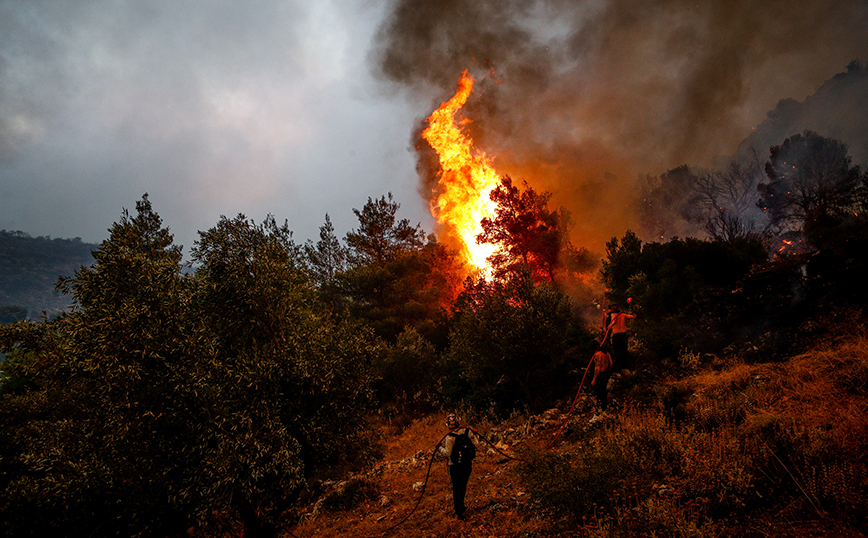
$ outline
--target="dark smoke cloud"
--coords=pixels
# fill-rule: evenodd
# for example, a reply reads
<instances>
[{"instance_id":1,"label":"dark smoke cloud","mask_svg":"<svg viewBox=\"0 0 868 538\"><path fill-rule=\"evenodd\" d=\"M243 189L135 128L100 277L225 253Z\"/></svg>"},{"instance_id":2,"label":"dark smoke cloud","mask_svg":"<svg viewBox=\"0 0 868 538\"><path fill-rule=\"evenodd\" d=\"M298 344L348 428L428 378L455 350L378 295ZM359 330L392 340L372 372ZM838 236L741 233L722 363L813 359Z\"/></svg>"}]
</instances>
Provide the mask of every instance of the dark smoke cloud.
<instances>
[{"instance_id":1,"label":"dark smoke cloud","mask_svg":"<svg viewBox=\"0 0 868 538\"><path fill-rule=\"evenodd\" d=\"M782 98L804 99L855 59L868 57L868 4L862 0L819 2L784 0L757 2L749 0L671 1L470 0L398 0L380 30L371 58L382 79L424 96L438 89L437 105L451 95L461 71L468 69L477 79L476 94L464 109L476 145L495 157L497 170L554 193L554 201L572 211L579 242L601 249L604 241L635 225L636 179L643 173L658 174L682 164L709 166L716 156L734 154L737 146Z\"/></svg>"}]
</instances>

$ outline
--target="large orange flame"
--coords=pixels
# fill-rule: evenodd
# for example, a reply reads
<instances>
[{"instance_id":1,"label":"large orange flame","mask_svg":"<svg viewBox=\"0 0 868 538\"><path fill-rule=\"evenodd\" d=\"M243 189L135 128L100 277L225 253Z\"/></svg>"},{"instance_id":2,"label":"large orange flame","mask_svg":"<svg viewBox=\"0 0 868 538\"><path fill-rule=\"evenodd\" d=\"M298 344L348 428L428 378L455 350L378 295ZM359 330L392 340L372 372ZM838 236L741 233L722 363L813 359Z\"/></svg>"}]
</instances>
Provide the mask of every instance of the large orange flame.
<instances>
[{"instance_id":1,"label":"large orange flame","mask_svg":"<svg viewBox=\"0 0 868 538\"><path fill-rule=\"evenodd\" d=\"M495 204L490 199L490 192L499 185L500 179L484 152L473 148L472 140L465 135L456 119L457 112L463 107L472 91L474 80L464 71L458 83L458 91L450 100L442 104L427 120L429 125L421 134L438 154L441 167L439 180L440 194L432 207L432 213L440 223L451 228L463 243L463 255L466 261L480 269L487 270L487 258L496 250L493 244L477 244L476 237L482 231L480 223L483 218L495 216Z\"/></svg>"}]
</instances>

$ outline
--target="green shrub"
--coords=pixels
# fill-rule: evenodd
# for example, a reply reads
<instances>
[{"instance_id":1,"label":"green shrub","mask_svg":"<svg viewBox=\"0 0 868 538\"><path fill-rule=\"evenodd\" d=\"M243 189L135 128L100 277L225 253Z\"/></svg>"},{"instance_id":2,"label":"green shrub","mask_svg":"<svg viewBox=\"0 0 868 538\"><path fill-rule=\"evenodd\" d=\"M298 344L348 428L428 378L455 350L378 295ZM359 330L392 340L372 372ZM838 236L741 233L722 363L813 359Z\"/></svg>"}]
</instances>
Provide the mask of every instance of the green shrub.
<instances>
[{"instance_id":1,"label":"green shrub","mask_svg":"<svg viewBox=\"0 0 868 538\"><path fill-rule=\"evenodd\" d=\"M578 455L567 453L542 453L518 465L518 472L524 486L531 499L532 508L549 518L556 527L578 528L589 515L594 515L596 507L608 504L610 492L617 486L621 472L619 462L614 454L599 453Z\"/></svg>"},{"instance_id":2,"label":"green shrub","mask_svg":"<svg viewBox=\"0 0 868 538\"><path fill-rule=\"evenodd\" d=\"M439 404L438 384L443 375L442 365L433 345L420 335L415 328L407 328L397 336L396 344L387 346L374 363L374 371L378 379L375 388L381 405L387 405L394 409L395 414L402 414L415 411L430 412Z\"/></svg>"},{"instance_id":3,"label":"green shrub","mask_svg":"<svg viewBox=\"0 0 868 538\"><path fill-rule=\"evenodd\" d=\"M527 273L504 283L490 283L483 281L469 285L456 304L456 313L450 336L450 344L446 356L448 376L444 383L444 392L454 400L469 403L478 411L494 407L502 417L515 410L542 410L566 392L568 387L567 336L570 332L572 315L569 298L550 285L535 285Z\"/></svg>"}]
</instances>

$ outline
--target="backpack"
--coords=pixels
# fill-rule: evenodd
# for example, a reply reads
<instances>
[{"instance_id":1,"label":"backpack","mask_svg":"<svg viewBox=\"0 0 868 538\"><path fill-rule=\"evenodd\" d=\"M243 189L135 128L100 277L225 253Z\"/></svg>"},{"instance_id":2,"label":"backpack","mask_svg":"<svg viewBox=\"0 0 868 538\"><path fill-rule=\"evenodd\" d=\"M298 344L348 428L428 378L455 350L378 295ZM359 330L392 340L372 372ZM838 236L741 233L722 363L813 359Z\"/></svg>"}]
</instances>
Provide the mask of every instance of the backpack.
<instances>
[{"instance_id":1,"label":"backpack","mask_svg":"<svg viewBox=\"0 0 868 538\"><path fill-rule=\"evenodd\" d=\"M452 464L468 464L474 460L476 453L476 447L470 439L467 428L464 432L465 433L454 435L455 439L450 458Z\"/></svg>"}]
</instances>

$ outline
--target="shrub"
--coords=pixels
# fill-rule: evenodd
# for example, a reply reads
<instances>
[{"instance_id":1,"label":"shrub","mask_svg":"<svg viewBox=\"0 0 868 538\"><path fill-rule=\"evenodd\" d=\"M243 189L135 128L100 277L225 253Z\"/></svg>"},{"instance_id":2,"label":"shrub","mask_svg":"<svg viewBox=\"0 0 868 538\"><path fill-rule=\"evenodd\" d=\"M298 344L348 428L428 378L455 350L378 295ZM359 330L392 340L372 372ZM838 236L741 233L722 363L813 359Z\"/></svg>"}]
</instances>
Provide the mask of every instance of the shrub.
<instances>
[{"instance_id":1,"label":"shrub","mask_svg":"<svg viewBox=\"0 0 868 538\"><path fill-rule=\"evenodd\" d=\"M532 507L551 519L555 525L576 528L590 515L594 514L596 508L608 503L610 492L617 487L621 472L619 462L614 454L598 453L578 455L569 454L545 453L536 456L518 466L518 473L531 499Z\"/></svg>"},{"instance_id":2,"label":"shrub","mask_svg":"<svg viewBox=\"0 0 868 538\"><path fill-rule=\"evenodd\" d=\"M828 511L853 522L861 522L856 513L860 513L868 497L868 474L864 465L846 460L841 454L845 453L829 433L816 428L804 428L792 417L769 416L761 419L745 428L743 444L750 450L754 474L763 479L758 481L758 486L765 497L780 504L788 503L821 516Z\"/></svg>"},{"instance_id":3,"label":"shrub","mask_svg":"<svg viewBox=\"0 0 868 538\"><path fill-rule=\"evenodd\" d=\"M541 410L562 395L568 387L566 373L568 369L566 340L572 319L569 298L550 285L534 285L528 273L503 284L481 282L471 285L456 304L456 314L450 337L450 345L446 355L448 377L444 386L445 393L455 400L469 402L477 411L493 407L502 417L517 409Z\"/></svg>"},{"instance_id":4,"label":"shrub","mask_svg":"<svg viewBox=\"0 0 868 538\"><path fill-rule=\"evenodd\" d=\"M396 415L417 411L429 412L436 408L438 401L438 384L442 376L442 366L433 345L420 335L415 328L407 328L398 336L395 344L387 346L374 364L374 369L377 376L376 391L381 404L392 407Z\"/></svg>"}]
</instances>

